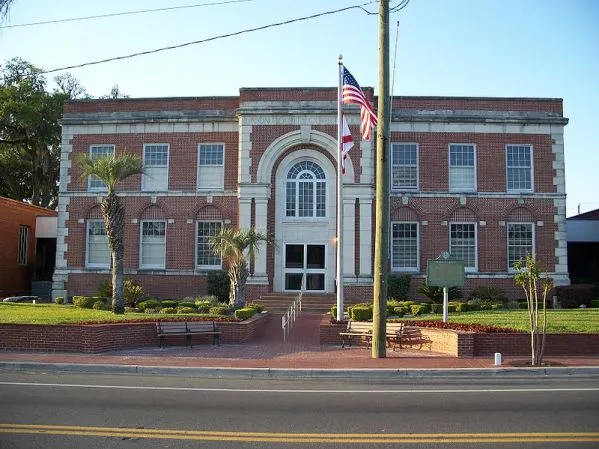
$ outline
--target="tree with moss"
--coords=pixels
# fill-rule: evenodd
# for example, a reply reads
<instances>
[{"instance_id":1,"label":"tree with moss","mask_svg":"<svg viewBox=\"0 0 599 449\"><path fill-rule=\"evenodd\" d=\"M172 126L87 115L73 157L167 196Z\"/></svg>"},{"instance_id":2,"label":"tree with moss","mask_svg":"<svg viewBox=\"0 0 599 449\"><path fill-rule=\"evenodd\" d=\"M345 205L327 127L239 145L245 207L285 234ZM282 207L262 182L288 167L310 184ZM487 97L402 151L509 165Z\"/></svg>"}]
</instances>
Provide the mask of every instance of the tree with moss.
<instances>
[{"instance_id":1,"label":"tree with moss","mask_svg":"<svg viewBox=\"0 0 599 449\"><path fill-rule=\"evenodd\" d=\"M549 291L553 288L552 278L544 277L538 261L531 255L527 255L526 259L515 262L514 267L516 271L514 278L517 285L523 288L527 302L530 328L531 344L531 366L538 366L543 363L543 359L545 347L547 322L547 298Z\"/></svg>"}]
</instances>

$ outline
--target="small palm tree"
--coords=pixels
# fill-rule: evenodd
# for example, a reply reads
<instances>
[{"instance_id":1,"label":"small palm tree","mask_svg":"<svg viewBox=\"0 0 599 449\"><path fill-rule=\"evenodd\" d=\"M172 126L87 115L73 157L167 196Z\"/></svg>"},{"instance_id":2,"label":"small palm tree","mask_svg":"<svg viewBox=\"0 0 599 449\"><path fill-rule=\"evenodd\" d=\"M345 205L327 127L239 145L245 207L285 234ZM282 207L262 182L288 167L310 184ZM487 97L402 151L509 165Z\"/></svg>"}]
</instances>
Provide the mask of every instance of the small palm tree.
<instances>
[{"instance_id":1,"label":"small palm tree","mask_svg":"<svg viewBox=\"0 0 599 449\"><path fill-rule=\"evenodd\" d=\"M78 162L82 170L82 178L94 175L104 182L107 187L107 195L102 199L101 210L112 258L112 311L116 314L124 314L124 218L125 212L123 204L115 191L116 184L132 175L143 173L142 161L137 155L122 153L116 157L106 156L95 158L83 155Z\"/></svg>"},{"instance_id":2,"label":"small palm tree","mask_svg":"<svg viewBox=\"0 0 599 449\"><path fill-rule=\"evenodd\" d=\"M210 244L213 252L220 257L227 266L230 283L229 304L235 309L245 306L245 286L249 273L248 258L250 259L258 253L260 247L260 243L272 243L267 235L259 232L252 228L248 230L237 229L230 227L224 227L210 238Z\"/></svg>"}]
</instances>

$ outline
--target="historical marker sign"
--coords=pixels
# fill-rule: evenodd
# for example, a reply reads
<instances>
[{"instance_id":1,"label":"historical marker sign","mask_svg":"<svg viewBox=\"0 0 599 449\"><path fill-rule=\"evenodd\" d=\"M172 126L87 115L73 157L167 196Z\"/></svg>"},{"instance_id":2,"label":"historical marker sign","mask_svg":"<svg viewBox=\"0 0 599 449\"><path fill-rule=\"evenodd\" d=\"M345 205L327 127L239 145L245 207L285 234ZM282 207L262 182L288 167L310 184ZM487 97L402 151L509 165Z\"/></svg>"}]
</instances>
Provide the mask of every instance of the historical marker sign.
<instances>
[{"instance_id":1,"label":"historical marker sign","mask_svg":"<svg viewBox=\"0 0 599 449\"><path fill-rule=\"evenodd\" d=\"M444 287L462 287L464 284L464 262L460 260L428 259L427 276L426 283L429 286Z\"/></svg>"}]
</instances>

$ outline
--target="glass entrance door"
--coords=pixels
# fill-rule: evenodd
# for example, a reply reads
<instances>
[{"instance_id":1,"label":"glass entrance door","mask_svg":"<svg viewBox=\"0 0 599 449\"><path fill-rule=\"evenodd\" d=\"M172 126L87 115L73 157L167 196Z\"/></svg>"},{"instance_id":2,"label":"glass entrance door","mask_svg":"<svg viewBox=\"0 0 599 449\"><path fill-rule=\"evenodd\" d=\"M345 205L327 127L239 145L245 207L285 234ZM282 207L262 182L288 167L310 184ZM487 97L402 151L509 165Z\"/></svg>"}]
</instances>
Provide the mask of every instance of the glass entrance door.
<instances>
[{"instance_id":1,"label":"glass entrance door","mask_svg":"<svg viewBox=\"0 0 599 449\"><path fill-rule=\"evenodd\" d=\"M285 290L290 290L297 291L301 289L302 278L305 274L305 291L325 291L326 259L326 250L325 245L299 244L285 244L284 286Z\"/></svg>"}]
</instances>

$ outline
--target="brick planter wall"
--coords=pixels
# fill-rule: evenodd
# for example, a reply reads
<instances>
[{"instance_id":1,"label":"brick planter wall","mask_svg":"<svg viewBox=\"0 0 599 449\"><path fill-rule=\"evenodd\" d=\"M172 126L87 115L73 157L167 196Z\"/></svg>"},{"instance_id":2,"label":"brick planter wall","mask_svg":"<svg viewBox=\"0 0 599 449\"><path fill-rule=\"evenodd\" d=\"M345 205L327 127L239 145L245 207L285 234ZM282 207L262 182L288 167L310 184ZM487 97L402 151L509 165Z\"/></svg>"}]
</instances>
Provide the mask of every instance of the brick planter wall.
<instances>
[{"instance_id":1,"label":"brick planter wall","mask_svg":"<svg viewBox=\"0 0 599 449\"><path fill-rule=\"evenodd\" d=\"M156 332L155 321L154 322L123 323L55 325L0 324L0 349L9 350L54 351L94 353L114 350L129 349L150 346L158 346L159 342ZM268 324L270 317L270 313L262 313L242 322L219 322L218 326L222 333L220 339L221 343L245 343L259 337ZM193 336L193 344L211 344L212 336ZM167 345L185 344L184 337L178 338L173 336L168 338Z\"/></svg>"}]
</instances>

